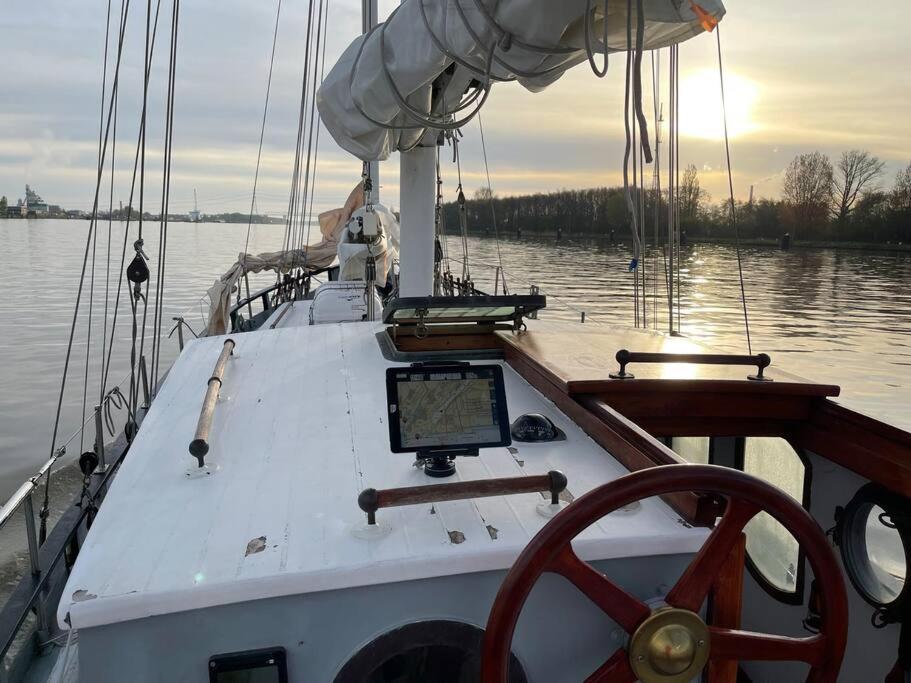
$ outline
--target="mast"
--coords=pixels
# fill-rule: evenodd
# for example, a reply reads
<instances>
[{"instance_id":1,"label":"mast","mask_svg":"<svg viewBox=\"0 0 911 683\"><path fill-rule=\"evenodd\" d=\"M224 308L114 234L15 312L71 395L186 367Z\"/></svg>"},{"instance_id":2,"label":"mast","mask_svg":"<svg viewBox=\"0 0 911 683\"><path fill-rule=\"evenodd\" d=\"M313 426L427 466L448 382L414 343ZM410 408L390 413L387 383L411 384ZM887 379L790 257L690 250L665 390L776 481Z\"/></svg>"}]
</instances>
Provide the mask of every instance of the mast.
<instances>
[{"instance_id":1,"label":"mast","mask_svg":"<svg viewBox=\"0 0 911 683\"><path fill-rule=\"evenodd\" d=\"M399 296L404 297L432 296L433 292L435 235L436 165L436 135L431 131L425 134L420 144L412 150L400 153L400 267ZM430 90L427 88L427 101L417 106L430 112ZM376 0L363 0L369 2Z\"/></svg>"}]
</instances>

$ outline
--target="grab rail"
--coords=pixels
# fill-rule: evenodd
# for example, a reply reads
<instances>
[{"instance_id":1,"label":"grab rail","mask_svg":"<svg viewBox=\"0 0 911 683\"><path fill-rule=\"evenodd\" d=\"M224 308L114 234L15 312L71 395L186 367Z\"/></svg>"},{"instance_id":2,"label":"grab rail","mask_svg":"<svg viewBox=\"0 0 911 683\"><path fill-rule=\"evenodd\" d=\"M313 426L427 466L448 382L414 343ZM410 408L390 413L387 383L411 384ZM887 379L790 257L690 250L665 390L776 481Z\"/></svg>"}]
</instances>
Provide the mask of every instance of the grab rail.
<instances>
[{"instance_id":1,"label":"grab rail","mask_svg":"<svg viewBox=\"0 0 911 683\"><path fill-rule=\"evenodd\" d=\"M228 358L232 355L236 343L230 338L225 340L223 347L207 385L207 391L203 403L194 438L189 445L189 453L198 460L198 467L202 469L205 465L205 456L209 450L208 440L216 403L218 399L224 373Z\"/></svg>"},{"instance_id":2,"label":"grab rail","mask_svg":"<svg viewBox=\"0 0 911 683\"><path fill-rule=\"evenodd\" d=\"M609 374L610 379L632 379L636 376L625 371L629 363L686 363L712 365L756 366L758 370L756 375L748 375L748 380L759 381L772 381L772 379L763 375L764 371L771 363L770 355L763 353L752 355L721 354L669 353L647 352L632 352L623 348L616 353L616 359L620 366L619 372Z\"/></svg>"},{"instance_id":3,"label":"grab rail","mask_svg":"<svg viewBox=\"0 0 911 683\"><path fill-rule=\"evenodd\" d=\"M544 475L526 476L467 481L448 484L418 486L379 490L367 488L358 495L358 506L368 515L368 525L376 525L376 513L378 509L416 504L438 502L524 493L550 492L552 504L559 505L559 494L565 490L568 482L566 477L561 471L553 470Z\"/></svg>"}]
</instances>

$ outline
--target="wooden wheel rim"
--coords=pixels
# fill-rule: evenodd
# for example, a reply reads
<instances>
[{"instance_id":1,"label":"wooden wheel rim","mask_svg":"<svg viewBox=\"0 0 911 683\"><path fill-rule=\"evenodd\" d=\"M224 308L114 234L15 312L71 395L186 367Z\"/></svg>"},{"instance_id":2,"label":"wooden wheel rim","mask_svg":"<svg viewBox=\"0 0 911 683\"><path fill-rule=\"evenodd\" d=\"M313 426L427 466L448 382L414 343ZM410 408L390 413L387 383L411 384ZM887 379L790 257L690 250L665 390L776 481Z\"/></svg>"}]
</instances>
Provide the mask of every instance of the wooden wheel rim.
<instances>
[{"instance_id":1,"label":"wooden wheel rim","mask_svg":"<svg viewBox=\"0 0 911 683\"><path fill-rule=\"evenodd\" d=\"M631 635L653 611L576 557L570 542L584 529L616 509L653 496L688 491L719 494L727 499L726 512L667 597L669 606L698 612L715 575L702 576L698 570L709 565L705 557L738 539L744 525L759 511L765 511L782 524L801 544L819 587L821 621L819 634L807 638L792 638L724 629L712 628L710 660L799 660L811 664L807 682L836 681L847 639L847 602L845 588L835 556L820 526L798 503L773 486L740 471L717 466L681 464L641 470L604 485L577 499L548 523L526 546L503 581L491 610L484 639L482 683L505 683L513 633L524 603L538 579L546 570L563 574ZM586 682L636 680L625 649L619 649Z\"/></svg>"}]
</instances>

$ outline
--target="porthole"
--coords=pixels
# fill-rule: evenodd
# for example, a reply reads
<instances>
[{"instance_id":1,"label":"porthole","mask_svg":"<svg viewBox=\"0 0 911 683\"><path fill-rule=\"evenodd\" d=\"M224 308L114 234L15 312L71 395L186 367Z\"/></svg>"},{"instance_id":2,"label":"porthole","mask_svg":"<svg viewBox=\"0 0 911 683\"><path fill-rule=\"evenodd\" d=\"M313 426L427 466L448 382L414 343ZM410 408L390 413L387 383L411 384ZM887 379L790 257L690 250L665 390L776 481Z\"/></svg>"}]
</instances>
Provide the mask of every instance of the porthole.
<instances>
[{"instance_id":1,"label":"porthole","mask_svg":"<svg viewBox=\"0 0 911 683\"><path fill-rule=\"evenodd\" d=\"M908 550L911 539L911 503L906 499L875 484L868 484L860 489L839 516L838 539L846 572L858 593L870 604L887 612L902 612L911 602L911 596L906 589L906 576L911 557Z\"/></svg>"},{"instance_id":2,"label":"porthole","mask_svg":"<svg viewBox=\"0 0 911 683\"><path fill-rule=\"evenodd\" d=\"M481 655L484 630L466 623L446 620L429 620L405 625L381 635L353 655L335 678L335 683L471 683L480 680ZM527 683L524 671L515 656L510 656L509 683Z\"/></svg>"}]
</instances>

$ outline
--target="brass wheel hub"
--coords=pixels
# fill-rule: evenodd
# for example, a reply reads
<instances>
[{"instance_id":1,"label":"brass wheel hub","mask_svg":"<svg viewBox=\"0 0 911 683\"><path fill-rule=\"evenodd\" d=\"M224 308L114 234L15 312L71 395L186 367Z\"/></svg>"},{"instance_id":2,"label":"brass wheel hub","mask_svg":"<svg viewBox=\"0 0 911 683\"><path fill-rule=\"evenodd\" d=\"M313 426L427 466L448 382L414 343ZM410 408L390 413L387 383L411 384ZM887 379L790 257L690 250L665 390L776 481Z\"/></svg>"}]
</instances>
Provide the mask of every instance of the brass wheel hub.
<instances>
[{"instance_id":1,"label":"brass wheel hub","mask_svg":"<svg viewBox=\"0 0 911 683\"><path fill-rule=\"evenodd\" d=\"M710 649L710 636L708 628L698 615L687 610L672 608L661 608L654 611L637 629L630 640L629 653L631 668L642 683L687 683L699 674L708 660Z\"/></svg>"}]
</instances>

